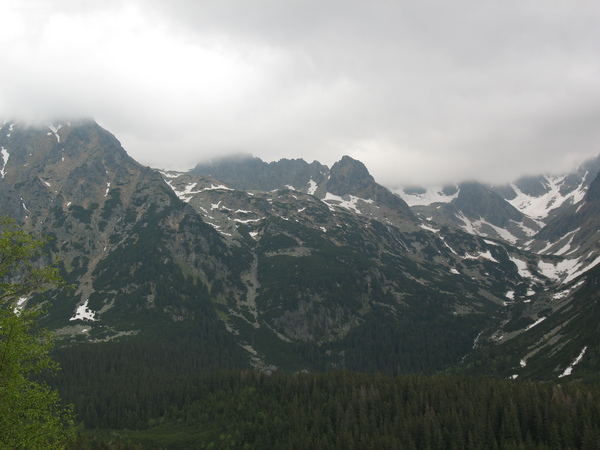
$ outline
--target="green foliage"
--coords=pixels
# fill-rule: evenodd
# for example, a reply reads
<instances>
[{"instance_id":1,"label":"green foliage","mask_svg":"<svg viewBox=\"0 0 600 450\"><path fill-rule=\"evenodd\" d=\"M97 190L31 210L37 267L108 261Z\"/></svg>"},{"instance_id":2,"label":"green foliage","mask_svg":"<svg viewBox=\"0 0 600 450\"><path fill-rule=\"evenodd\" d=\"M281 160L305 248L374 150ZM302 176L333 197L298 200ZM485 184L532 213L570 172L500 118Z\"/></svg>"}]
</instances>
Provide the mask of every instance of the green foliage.
<instances>
[{"instance_id":1,"label":"green foliage","mask_svg":"<svg viewBox=\"0 0 600 450\"><path fill-rule=\"evenodd\" d=\"M1 448L61 448L72 433L68 427L71 423L70 409L62 407L58 393L50 389L46 384L37 382L33 377L43 371L56 370L58 365L48 356L52 343L51 336L45 331L36 328L37 312L27 311L14 312L8 309L1 309L0 314L0 444Z\"/></svg>"},{"instance_id":2,"label":"green foliage","mask_svg":"<svg viewBox=\"0 0 600 450\"><path fill-rule=\"evenodd\" d=\"M46 240L38 240L21 230L12 219L0 218L0 305L4 306L15 301L19 297L27 295L34 291L39 291L51 286L60 284L60 279L57 268L48 266L38 267L34 263L41 255L41 250L46 243Z\"/></svg>"},{"instance_id":3,"label":"green foliage","mask_svg":"<svg viewBox=\"0 0 600 450\"><path fill-rule=\"evenodd\" d=\"M57 364L48 356L52 345L52 338L50 334L36 325L41 310L21 308L20 301L35 292L60 284L57 268L50 267L37 268L35 262L40 256L40 251L45 242L34 238L18 228L14 221L4 218L0 222L0 408L0 447L5 448L62 448L72 433L69 427L71 423L70 410L61 406L58 393L42 383L37 382L34 377L44 371L57 370Z\"/></svg>"}]
</instances>

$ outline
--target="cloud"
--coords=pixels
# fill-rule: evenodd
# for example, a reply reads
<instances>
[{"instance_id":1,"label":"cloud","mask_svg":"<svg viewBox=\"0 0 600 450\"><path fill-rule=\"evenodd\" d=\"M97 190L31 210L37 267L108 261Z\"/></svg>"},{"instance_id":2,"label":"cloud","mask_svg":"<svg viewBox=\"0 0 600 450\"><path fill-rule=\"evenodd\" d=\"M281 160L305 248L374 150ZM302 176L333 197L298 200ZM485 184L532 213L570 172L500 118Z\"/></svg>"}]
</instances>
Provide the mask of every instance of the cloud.
<instances>
[{"instance_id":1,"label":"cloud","mask_svg":"<svg viewBox=\"0 0 600 450\"><path fill-rule=\"evenodd\" d=\"M0 72L0 115L42 121L57 117L92 116L119 138L128 152L142 163L158 167L191 167L197 162L228 153L249 152L266 160L301 157L330 165L346 153L363 161L379 181L391 185L456 181L466 178L500 182L528 173L565 170L598 152L600 140L597 124L600 95L600 4L590 1L549 0L545 2L511 0L500 4L468 0L450 3L439 0L410 1L257 1L227 0L211 2L184 0L37 1L25 0L4 7L0 22L3 68Z\"/></svg>"}]
</instances>

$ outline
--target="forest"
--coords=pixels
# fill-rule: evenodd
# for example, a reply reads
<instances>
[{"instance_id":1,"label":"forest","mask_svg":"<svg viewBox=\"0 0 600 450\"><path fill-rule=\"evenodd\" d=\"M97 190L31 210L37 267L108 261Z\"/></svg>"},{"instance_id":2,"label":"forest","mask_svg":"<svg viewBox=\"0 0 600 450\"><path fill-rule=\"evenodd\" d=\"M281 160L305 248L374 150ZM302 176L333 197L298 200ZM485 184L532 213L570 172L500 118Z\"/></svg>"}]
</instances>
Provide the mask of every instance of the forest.
<instances>
[{"instance_id":1,"label":"forest","mask_svg":"<svg viewBox=\"0 0 600 450\"><path fill-rule=\"evenodd\" d=\"M162 365L158 358L136 371L126 363L112 365L110 356L99 351L97 364L91 363L84 372L68 371L57 376L58 388L65 402L74 404L75 419L78 424L78 437L71 445L72 449L137 448L185 449L189 448L250 449L260 448L313 449L496 449L600 448L600 386L573 382L541 382L493 379L488 377L453 374L391 376L341 371L266 374L244 369L219 370L215 371L189 367L168 368Z\"/></svg>"}]
</instances>

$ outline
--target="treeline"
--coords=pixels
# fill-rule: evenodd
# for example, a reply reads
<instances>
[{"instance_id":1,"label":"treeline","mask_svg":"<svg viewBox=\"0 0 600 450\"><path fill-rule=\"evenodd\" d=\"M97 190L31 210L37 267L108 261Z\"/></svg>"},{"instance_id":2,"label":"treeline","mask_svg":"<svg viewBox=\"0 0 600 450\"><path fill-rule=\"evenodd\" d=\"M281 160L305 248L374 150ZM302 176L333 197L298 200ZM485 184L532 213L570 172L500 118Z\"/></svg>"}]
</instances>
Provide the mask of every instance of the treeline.
<instances>
[{"instance_id":1,"label":"treeline","mask_svg":"<svg viewBox=\"0 0 600 450\"><path fill-rule=\"evenodd\" d=\"M107 448L108 442L117 440L120 448L211 448L362 449L501 449L509 448L545 449L566 448L600 449L600 387L573 383L558 384L446 375L409 375L394 377L343 372L280 374L268 375L246 370L204 373L186 377L171 394L177 397L166 399L161 413L133 430L122 430L107 436L100 431L82 436L74 448ZM120 399L114 399L116 408Z\"/></svg>"}]
</instances>

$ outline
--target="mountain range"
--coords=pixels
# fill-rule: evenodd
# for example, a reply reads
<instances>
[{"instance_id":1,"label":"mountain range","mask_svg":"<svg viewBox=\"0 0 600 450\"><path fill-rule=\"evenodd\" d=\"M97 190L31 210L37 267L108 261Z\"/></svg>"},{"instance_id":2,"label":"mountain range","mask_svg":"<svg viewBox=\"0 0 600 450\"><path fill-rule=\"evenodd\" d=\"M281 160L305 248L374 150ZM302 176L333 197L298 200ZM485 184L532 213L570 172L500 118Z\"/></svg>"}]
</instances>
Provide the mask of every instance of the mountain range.
<instances>
[{"instance_id":1,"label":"mountain range","mask_svg":"<svg viewBox=\"0 0 600 450\"><path fill-rule=\"evenodd\" d=\"M377 183L363 163L345 155L330 168L320 163L285 159L269 163L245 154L200 164L188 172L153 170L132 160L115 137L90 119L32 127L7 121L0 129L0 209L29 231L49 236L48 258L59 257L61 274L72 287L29 297L27 306L45 305L44 323L58 335L58 348L96 350L110 344L114 352L132 343L140 346L139 356L160 346L173 367L192 364L195 369L251 367L263 371L345 369L392 374L448 370L508 377L597 379L600 329L598 320L600 157L586 162L576 171L559 176L539 175L496 187L473 182L433 188L407 187L393 191Z\"/></svg>"}]
</instances>

